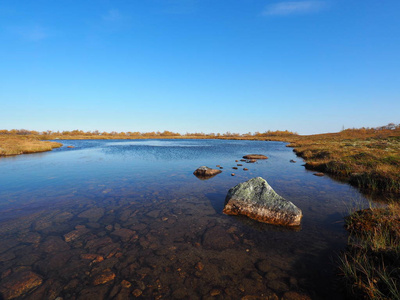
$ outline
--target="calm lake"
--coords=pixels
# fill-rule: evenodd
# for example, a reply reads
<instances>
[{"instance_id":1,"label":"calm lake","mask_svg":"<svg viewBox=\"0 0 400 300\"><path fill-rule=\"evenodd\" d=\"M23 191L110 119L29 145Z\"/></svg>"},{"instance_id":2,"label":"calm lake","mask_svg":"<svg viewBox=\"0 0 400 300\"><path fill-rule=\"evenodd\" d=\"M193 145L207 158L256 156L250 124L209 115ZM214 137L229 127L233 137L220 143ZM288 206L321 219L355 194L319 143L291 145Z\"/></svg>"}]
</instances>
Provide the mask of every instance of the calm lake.
<instances>
[{"instance_id":1,"label":"calm lake","mask_svg":"<svg viewBox=\"0 0 400 300\"><path fill-rule=\"evenodd\" d=\"M345 248L347 235L343 228L343 218L355 203L360 206L367 205L367 200L354 188L326 177L317 177L303 167L303 162L283 142L210 140L72 140L60 142L65 146L46 153L0 158L0 292L5 300L13 296L23 299L238 299L247 296L259 296L250 299L308 299L295 297L307 296L311 299L342 299L343 295L336 276L335 261L338 252ZM242 217L224 215L222 211L226 194L232 186L257 176L265 178L277 193L291 201L303 211L302 227L298 230L264 224ZM210 167L223 166L222 173L208 180L200 180L193 175L193 171L203 165ZM270 158L253 163L234 162L251 153L265 154Z\"/></svg>"}]
</instances>

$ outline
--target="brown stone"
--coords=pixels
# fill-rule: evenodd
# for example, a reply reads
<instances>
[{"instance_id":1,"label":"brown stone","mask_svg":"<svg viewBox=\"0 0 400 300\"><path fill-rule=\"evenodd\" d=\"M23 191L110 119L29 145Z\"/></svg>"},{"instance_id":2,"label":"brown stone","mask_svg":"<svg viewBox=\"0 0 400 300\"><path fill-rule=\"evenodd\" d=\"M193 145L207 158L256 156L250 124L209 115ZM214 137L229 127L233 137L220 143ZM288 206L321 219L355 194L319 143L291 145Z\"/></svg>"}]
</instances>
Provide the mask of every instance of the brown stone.
<instances>
[{"instance_id":1,"label":"brown stone","mask_svg":"<svg viewBox=\"0 0 400 300\"><path fill-rule=\"evenodd\" d=\"M244 171L248 171L248 168L243 168Z\"/></svg>"},{"instance_id":2,"label":"brown stone","mask_svg":"<svg viewBox=\"0 0 400 300\"><path fill-rule=\"evenodd\" d=\"M148 217L154 218L158 218L160 214L161 211L159 210L153 210L146 214Z\"/></svg>"},{"instance_id":3,"label":"brown stone","mask_svg":"<svg viewBox=\"0 0 400 300\"><path fill-rule=\"evenodd\" d=\"M235 173L231 173L231 176L235 176Z\"/></svg>"},{"instance_id":4,"label":"brown stone","mask_svg":"<svg viewBox=\"0 0 400 300\"><path fill-rule=\"evenodd\" d=\"M104 215L104 208L96 207L92 208L91 208L79 214L78 217L85 218L89 219L95 222L99 219Z\"/></svg>"},{"instance_id":5,"label":"brown stone","mask_svg":"<svg viewBox=\"0 0 400 300\"><path fill-rule=\"evenodd\" d=\"M223 250L228 248L234 244L234 241L230 235L224 228L219 226L216 226L210 229L209 229L204 233L203 238L203 246L210 249L217 250Z\"/></svg>"},{"instance_id":6,"label":"brown stone","mask_svg":"<svg viewBox=\"0 0 400 300\"><path fill-rule=\"evenodd\" d=\"M202 262L198 262L195 267L197 270L202 271L204 268L204 264Z\"/></svg>"},{"instance_id":7,"label":"brown stone","mask_svg":"<svg viewBox=\"0 0 400 300\"><path fill-rule=\"evenodd\" d=\"M79 228L68 233L64 235L64 239L67 243L68 242L72 241L89 232L91 230L84 227L83 228L79 227Z\"/></svg>"},{"instance_id":8,"label":"brown stone","mask_svg":"<svg viewBox=\"0 0 400 300\"><path fill-rule=\"evenodd\" d=\"M101 238L90 240L86 243L85 248L91 249L95 249L102 246L107 245L112 243L112 240L109 236Z\"/></svg>"},{"instance_id":9,"label":"brown stone","mask_svg":"<svg viewBox=\"0 0 400 300\"><path fill-rule=\"evenodd\" d=\"M136 289L132 292L133 296L138 297L142 295L142 290L138 289Z\"/></svg>"},{"instance_id":10,"label":"brown stone","mask_svg":"<svg viewBox=\"0 0 400 300\"><path fill-rule=\"evenodd\" d=\"M60 269L64 266L65 266L69 259L70 259L72 255L69 251L65 251L63 252L59 252L43 260L39 261L35 264L35 268L42 272L42 273L46 273L50 271L55 271Z\"/></svg>"},{"instance_id":11,"label":"brown stone","mask_svg":"<svg viewBox=\"0 0 400 300\"><path fill-rule=\"evenodd\" d=\"M48 228L52 226L52 222L45 219L43 220L38 220L36 223L35 221L34 227L33 225L34 230L38 231Z\"/></svg>"},{"instance_id":12,"label":"brown stone","mask_svg":"<svg viewBox=\"0 0 400 300\"><path fill-rule=\"evenodd\" d=\"M39 246L43 249L42 250L48 253L52 253L65 251L70 249L70 248L67 243L57 236L50 236Z\"/></svg>"},{"instance_id":13,"label":"brown stone","mask_svg":"<svg viewBox=\"0 0 400 300\"><path fill-rule=\"evenodd\" d=\"M243 164L237 164L237 166L243 166Z\"/></svg>"},{"instance_id":14,"label":"brown stone","mask_svg":"<svg viewBox=\"0 0 400 300\"><path fill-rule=\"evenodd\" d=\"M96 254L91 254L87 253L89 254L82 254L80 255L81 259L89 260L95 263L96 262L100 262L104 260L104 257L100 255Z\"/></svg>"},{"instance_id":15,"label":"brown stone","mask_svg":"<svg viewBox=\"0 0 400 300\"><path fill-rule=\"evenodd\" d=\"M67 148L76 148L73 146L67 146Z\"/></svg>"},{"instance_id":16,"label":"brown stone","mask_svg":"<svg viewBox=\"0 0 400 300\"><path fill-rule=\"evenodd\" d=\"M308 295L300 294L299 293L292 291L290 291L283 294L282 300L311 300L311 297L307 296Z\"/></svg>"},{"instance_id":17,"label":"brown stone","mask_svg":"<svg viewBox=\"0 0 400 300\"><path fill-rule=\"evenodd\" d=\"M260 154L251 154L243 156L243 158L248 159L268 159L268 157L264 155Z\"/></svg>"},{"instance_id":18,"label":"brown stone","mask_svg":"<svg viewBox=\"0 0 400 300\"><path fill-rule=\"evenodd\" d=\"M193 174L197 177L201 179L207 179L212 177L222 172L221 170L214 169L204 166L202 166L195 170Z\"/></svg>"},{"instance_id":19,"label":"brown stone","mask_svg":"<svg viewBox=\"0 0 400 300\"><path fill-rule=\"evenodd\" d=\"M125 228L121 228L121 229L114 230L111 234L119 237L124 241L128 241L135 233L135 232L129 229Z\"/></svg>"},{"instance_id":20,"label":"brown stone","mask_svg":"<svg viewBox=\"0 0 400 300\"><path fill-rule=\"evenodd\" d=\"M235 167L233 167L231 168L237 170L239 168Z\"/></svg>"},{"instance_id":21,"label":"brown stone","mask_svg":"<svg viewBox=\"0 0 400 300\"><path fill-rule=\"evenodd\" d=\"M93 278L93 285L101 285L111 281L114 280L114 279L116 275L109 269L104 269L100 274L96 274Z\"/></svg>"},{"instance_id":22,"label":"brown stone","mask_svg":"<svg viewBox=\"0 0 400 300\"><path fill-rule=\"evenodd\" d=\"M109 299L107 296L109 288L109 286L105 285L103 286L89 287L84 289L80 292L78 297L77 300L98 300Z\"/></svg>"},{"instance_id":23,"label":"brown stone","mask_svg":"<svg viewBox=\"0 0 400 300\"><path fill-rule=\"evenodd\" d=\"M53 222L62 223L60 222L65 222L71 219L74 215L72 213L68 212L64 212L60 213L53 217L52 220Z\"/></svg>"},{"instance_id":24,"label":"brown stone","mask_svg":"<svg viewBox=\"0 0 400 300\"><path fill-rule=\"evenodd\" d=\"M0 292L5 300L12 299L23 295L35 288L41 285L43 281L41 277L37 274L31 271L24 271L15 273L7 278L1 283L0 288Z\"/></svg>"},{"instance_id":25,"label":"brown stone","mask_svg":"<svg viewBox=\"0 0 400 300\"><path fill-rule=\"evenodd\" d=\"M41 236L39 233L35 232L29 232L22 236L21 236L19 240L25 243L36 244L40 242Z\"/></svg>"},{"instance_id":26,"label":"brown stone","mask_svg":"<svg viewBox=\"0 0 400 300\"><path fill-rule=\"evenodd\" d=\"M131 286L132 284L130 282L126 280L122 280L121 285L126 288L132 287Z\"/></svg>"},{"instance_id":27,"label":"brown stone","mask_svg":"<svg viewBox=\"0 0 400 300\"><path fill-rule=\"evenodd\" d=\"M57 281L53 279L49 279L46 281L40 286L31 292L29 292L29 295L23 299L30 300L35 300L52 299L59 300L60 298L61 297L57 297L63 289L64 286L58 281Z\"/></svg>"},{"instance_id":28,"label":"brown stone","mask_svg":"<svg viewBox=\"0 0 400 300\"><path fill-rule=\"evenodd\" d=\"M320 173L315 173L312 175L320 177L324 176L324 173L318 172Z\"/></svg>"},{"instance_id":29,"label":"brown stone","mask_svg":"<svg viewBox=\"0 0 400 300\"><path fill-rule=\"evenodd\" d=\"M212 289L210 293L211 296L213 297L218 295L221 294L221 291L217 289Z\"/></svg>"}]
</instances>

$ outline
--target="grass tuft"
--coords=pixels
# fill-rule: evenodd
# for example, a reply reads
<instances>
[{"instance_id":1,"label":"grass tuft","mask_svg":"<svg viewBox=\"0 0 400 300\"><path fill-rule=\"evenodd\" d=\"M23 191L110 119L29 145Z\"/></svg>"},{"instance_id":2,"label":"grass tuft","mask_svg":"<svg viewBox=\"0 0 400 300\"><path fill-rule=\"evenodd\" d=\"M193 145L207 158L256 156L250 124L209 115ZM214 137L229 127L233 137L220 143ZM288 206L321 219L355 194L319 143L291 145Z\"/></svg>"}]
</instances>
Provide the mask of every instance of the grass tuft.
<instances>
[{"instance_id":1,"label":"grass tuft","mask_svg":"<svg viewBox=\"0 0 400 300\"><path fill-rule=\"evenodd\" d=\"M340 257L340 269L349 292L354 298L365 299L400 299L400 205L396 203L392 203L384 207L374 208L370 208L353 212L350 216L346 218L346 229L350 232L347 250Z\"/></svg>"}]
</instances>

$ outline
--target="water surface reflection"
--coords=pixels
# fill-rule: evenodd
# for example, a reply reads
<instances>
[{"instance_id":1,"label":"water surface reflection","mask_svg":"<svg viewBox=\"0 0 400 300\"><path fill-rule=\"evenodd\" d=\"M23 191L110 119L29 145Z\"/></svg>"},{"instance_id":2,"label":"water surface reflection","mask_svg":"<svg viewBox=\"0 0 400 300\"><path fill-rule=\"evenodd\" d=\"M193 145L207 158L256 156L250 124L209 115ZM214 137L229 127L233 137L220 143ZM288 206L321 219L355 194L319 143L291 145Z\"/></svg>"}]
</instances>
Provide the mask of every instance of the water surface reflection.
<instances>
[{"instance_id":1,"label":"water surface reflection","mask_svg":"<svg viewBox=\"0 0 400 300\"><path fill-rule=\"evenodd\" d=\"M0 159L0 238L0 291L5 299L15 297L26 299L124 299L132 298L157 299L238 299L247 296L290 299L308 299L341 299L342 295L334 280L335 271L332 259L346 244L346 234L343 229L343 218L353 201L364 203L365 199L352 188L325 177L316 177L304 169L292 151L280 142L246 141L194 140L107 141L62 141L65 146L52 152ZM222 210L226 193L232 186L256 176L264 177L279 194L296 204L304 213L300 231L255 222L247 218L222 215ZM265 153L270 159L244 165L249 171L235 170L236 176L231 176L232 168L244 154ZM209 180L199 180L191 173L201 165L224 167L223 172ZM294 158L298 163L289 163Z\"/></svg>"}]
</instances>

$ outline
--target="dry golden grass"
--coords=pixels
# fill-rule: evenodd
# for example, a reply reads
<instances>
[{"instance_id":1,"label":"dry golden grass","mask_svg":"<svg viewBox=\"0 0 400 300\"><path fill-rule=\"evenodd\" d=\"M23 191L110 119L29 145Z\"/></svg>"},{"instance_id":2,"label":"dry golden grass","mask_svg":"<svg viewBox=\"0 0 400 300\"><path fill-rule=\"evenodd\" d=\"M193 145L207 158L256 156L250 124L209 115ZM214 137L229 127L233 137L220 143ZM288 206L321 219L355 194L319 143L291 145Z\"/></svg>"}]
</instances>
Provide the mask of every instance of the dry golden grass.
<instances>
[{"instance_id":1,"label":"dry golden grass","mask_svg":"<svg viewBox=\"0 0 400 300\"><path fill-rule=\"evenodd\" d=\"M339 176L344 179L348 179L350 183L363 189L374 191L400 193L400 130L374 130L366 131L350 130L339 133L308 136L297 136L286 139L290 142L289 146L294 147L294 151L300 156L306 160L306 168L323 172Z\"/></svg>"},{"instance_id":2,"label":"dry golden grass","mask_svg":"<svg viewBox=\"0 0 400 300\"><path fill-rule=\"evenodd\" d=\"M14 136L0 136L0 156L6 156L23 154L40 152L49 151L55 148L61 147L62 144L55 142L45 141L41 141L36 138L32 137Z\"/></svg>"},{"instance_id":3,"label":"dry golden grass","mask_svg":"<svg viewBox=\"0 0 400 300\"><path fill-rule=\"evenodd\" d=\"M396 203L392 203L387 206L382 208L372 208L355 212L346 218L346 228L350 234L347 251L342 254L340 259L341 263L340 267L347 286L353 298L368 299L400 299L400 206Z\"/></svg>"}]
</instances>

